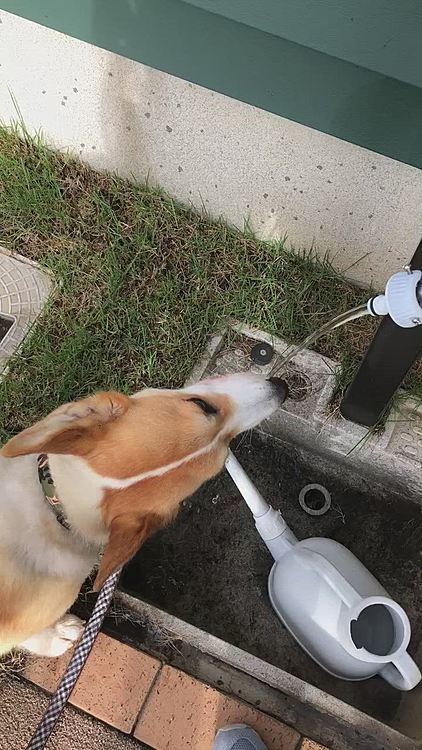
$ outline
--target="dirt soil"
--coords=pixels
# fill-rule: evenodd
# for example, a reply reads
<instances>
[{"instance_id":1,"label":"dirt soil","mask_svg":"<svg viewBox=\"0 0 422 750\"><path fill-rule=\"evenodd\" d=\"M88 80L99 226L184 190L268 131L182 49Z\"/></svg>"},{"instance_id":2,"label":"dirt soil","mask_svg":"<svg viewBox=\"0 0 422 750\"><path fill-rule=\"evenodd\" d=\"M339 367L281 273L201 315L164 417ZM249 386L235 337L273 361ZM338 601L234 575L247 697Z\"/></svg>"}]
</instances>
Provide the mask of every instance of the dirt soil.
<instances>
[{"instance_id":1,"label":"dirt soil","mask_svg":"<svg viewBox=\"0 0 422 750\"><path fill-rule=\"evenodd\" d=\"M122 582L123 589L309 682L386 723L393 723L402 695L379 678L357 683L338 680L327 674L307 657L281 624L272 610L267 595L267 579L271 564L270 556L256 532L248 509L227 474L223 473L186 501L178 518L170 527L159 533L146 544L126 570ZM421 563L422 515L419 507L401 498L384 493L378 487L375 492L363 482L312 456L306 455L258 433L253 433L239 440L235 453L266 499L275 507L280 509L299 539L314 536L328 536L346 545L369 569L408 613L413 631L410 651L415 653L422 638L422 568ZM298 495L302 486L313 482L324 484L332 495L332 508L322 517L310 517L299 506Z\"/></svg>"}]
</instances>

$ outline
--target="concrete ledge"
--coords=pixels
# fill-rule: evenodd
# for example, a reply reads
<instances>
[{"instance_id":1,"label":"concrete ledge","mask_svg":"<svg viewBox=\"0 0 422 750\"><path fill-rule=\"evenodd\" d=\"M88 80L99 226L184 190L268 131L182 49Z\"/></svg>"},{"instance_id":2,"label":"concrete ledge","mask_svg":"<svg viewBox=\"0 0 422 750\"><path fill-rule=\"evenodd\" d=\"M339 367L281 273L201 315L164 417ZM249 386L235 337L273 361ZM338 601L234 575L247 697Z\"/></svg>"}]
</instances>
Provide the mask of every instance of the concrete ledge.
<instances>
[{"instance_id":1,"label":"concrete ledge","mask_svg":"<svg viewBox=\"0 0 422 750\"><path fill-rule=\"evenodd\" d=\"M117 600L121 606L141 616L144 622L149 622L155 631L161 631L166 634L166 638L184 642L204 653L250 676L288 696L292 697L315 710L328 722L335 720L338 730L343 736L337 747L348 748L355 750L417 750L421 745L378 721L332 696L277 667L270 664L153 606L122 592L118 592ZM298 731L302 729L297 725Z\"/></svg>"}]
</instances>

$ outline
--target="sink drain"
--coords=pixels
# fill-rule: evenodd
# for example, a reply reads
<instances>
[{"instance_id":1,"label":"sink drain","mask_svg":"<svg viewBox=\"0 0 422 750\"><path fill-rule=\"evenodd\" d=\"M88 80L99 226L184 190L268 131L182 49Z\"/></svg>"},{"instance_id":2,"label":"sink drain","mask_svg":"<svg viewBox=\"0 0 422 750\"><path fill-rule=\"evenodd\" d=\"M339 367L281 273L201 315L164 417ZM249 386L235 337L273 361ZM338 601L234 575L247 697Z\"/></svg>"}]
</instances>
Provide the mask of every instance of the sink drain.
<instances>
[{"instance_id":1,"label":"sink drain","mask_svg":"<svg viewBox=\"0 0 422 750\"><path fill-rule=\"evenodd\" d=\"M311 483L302 488L299 494L299 503L303 510L310 515L315 516L320 516L325 514L331 507L331 495L325 487L319 484Z\"/></svg>"}]
</instances>

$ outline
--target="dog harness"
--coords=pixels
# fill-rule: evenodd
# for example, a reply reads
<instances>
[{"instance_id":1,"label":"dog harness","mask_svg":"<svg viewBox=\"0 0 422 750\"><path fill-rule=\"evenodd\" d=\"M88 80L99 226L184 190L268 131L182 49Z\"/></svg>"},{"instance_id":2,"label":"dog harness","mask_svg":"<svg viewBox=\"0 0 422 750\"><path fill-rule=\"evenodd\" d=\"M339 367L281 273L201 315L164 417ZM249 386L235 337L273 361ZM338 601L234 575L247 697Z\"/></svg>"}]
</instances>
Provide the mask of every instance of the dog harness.
<instances>
[{"instance_id":1,"label":"dog harness","mask_svg":"<svg viewBox=\"0 0 422 750\"><path fill-rule=\"evenodd\" d=\"M48 461L48 456L45 454L40 454L37 459L39 481L46 501L53 512L59 524L66 530L70 530L70 525L66 517L63 506L58 497L57 493L51 473Z\"/></svg>"}]
</instances>

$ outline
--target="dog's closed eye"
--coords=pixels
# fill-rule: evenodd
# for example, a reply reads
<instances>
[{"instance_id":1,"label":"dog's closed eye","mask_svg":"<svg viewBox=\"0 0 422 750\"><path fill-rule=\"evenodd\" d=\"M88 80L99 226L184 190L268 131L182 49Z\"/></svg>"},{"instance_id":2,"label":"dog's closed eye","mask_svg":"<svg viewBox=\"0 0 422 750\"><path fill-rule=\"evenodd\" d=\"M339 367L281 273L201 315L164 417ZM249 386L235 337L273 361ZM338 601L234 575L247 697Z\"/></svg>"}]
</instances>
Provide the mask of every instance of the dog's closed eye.
<instances>
[{"instance_id":1,"label":"dog's closed eye","mask_svg":"<svg viewBox=\"0 0 422 750\"><path fill-rule=\"evenodd\" d=\"M218 414L218 409L214 406L208 402L200 398L194 397L187 400L192 403L193 403L200 408L205 415L209 416Z\"/></svg>"}]
</instances>

